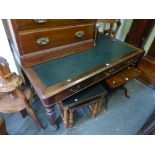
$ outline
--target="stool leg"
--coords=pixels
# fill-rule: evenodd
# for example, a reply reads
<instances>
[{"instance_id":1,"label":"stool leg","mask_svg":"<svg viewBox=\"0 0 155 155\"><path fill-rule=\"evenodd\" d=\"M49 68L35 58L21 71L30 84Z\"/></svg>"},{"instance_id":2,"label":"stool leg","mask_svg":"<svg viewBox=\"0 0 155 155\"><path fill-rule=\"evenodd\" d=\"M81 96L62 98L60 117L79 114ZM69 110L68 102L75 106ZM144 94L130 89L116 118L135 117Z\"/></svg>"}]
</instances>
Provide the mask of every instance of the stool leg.
<instances>
[{"instance_id":1,"label":"stool leg","mask_svg":"<svg viewBox=\"0 0 155 155\"><path fill-rule=\"evenodd\" d=\"M19 112L22 118L25 118L27 115L27 113L25 109Z\"/></svg>"},{"instance_id":2,"label":"stool leg","mask_svg":"<svg viewBox=\"0 0 155 155\"><path fill-rule=\"evenodd\" d=\"M124 92L126 97L129 98L131 97L129 95L128 97L128 92L127 87L126 89L123 85L121 88Z\"/></svg>"},{"instance_id":3,"label":"stool leg","mask_svg":"<svg viewBox=\"0 0 155 155\"><path fill-rule=\"evenodd\" d=\"M36 115L32 109L28 106L27 105L26 109L29 114L39 129L42 129L42 127Z\"/></svg>"},{"instance_id":4,"label":"stool leg","mask_svg":"<svg viewBox=\"0 0 155 155\"><path fill-rule=\"evenodd\" d=\"M98 109L98 103L99 105L98 101L97 101L94 106L94 109L92 114L94 118L95 116L96 118L96 116Z\"/></svg>"},{"instance_id":5,"label":"stool leg","mask_svg":"<svg viewBox=\"0 0 155 155\"><path fill-rule=\"evenodd\" d=\"M0 118L0 135L8 135L7 130L6 132L6 127L5 120L4 120Z\"/></svg>"},{"instance_id":6,"label":"stool leg","mask_svg":"<svg viewBox=\"0 0 155 155\"><path fill-rule=\"evenodd\" d=\"M101 109L102 105L102 101L101 100L98 104L98 108L97 112L99 113Z\"/></svg>"},{"instance_id":7,"label":"stool leg","mask_svg":"<svg viewBox=\"0 0 155 155\"><path fill-rule=\"evenodd\" d=\"M94 109L94 104L93 104L89 105L89 107L92 114Z\"/></svg>"},{"instance_id":8,"label":"stool leg","mask_svg":"<svg viewBox=\"0 0 155 155\"><path fill-rule=\"evenodd\" d=\"M69 109L69 127L72 128L74 124L73 111L74 110Z\"/></svg>"},{"instance_id":9,"label":"stool leg","mask_svg":"<svg viewBox=\"0 0 155 155\"><path fill-rule=\"evenodd\" d=\"M29 105L26 98L23 93L20 89L21 88L16 88L15 92L18 97L22 99L25 105L27 111L30 115L33 120L40 130L41 128L42 130L42 127L36 115Z\"/></svg>"},{"instance_id":10,"label":"stool leg","mask_svg":"<svg viewBox=\"0 0 155 155\"><path fill-rule=\"evenodd\" d=\"M69 109L65 108L63 114L64 127L67 128L68 124L68 110Z\"/></svg>"}]
</instances>

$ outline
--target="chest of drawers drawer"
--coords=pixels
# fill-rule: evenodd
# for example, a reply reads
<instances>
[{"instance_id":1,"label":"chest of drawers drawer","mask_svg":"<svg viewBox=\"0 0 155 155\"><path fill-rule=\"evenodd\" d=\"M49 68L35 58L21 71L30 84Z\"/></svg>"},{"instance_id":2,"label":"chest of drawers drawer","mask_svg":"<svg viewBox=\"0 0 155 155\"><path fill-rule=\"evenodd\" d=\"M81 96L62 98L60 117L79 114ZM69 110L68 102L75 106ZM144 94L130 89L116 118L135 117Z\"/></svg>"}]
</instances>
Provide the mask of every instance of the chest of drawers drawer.
<instances>
[{"instance_id":1,"label":"chest of drawers drawer","mask_svg":"<svg viewBox=\"0 0 155 155\"><path fill-rule=\"evenodd\" d=\"M80 24L94 22L97 20L91 19L18 19L13 21L16 26L17 30L19 31L23 30L36 29L40 28L55 27L63 26Z\"/></svg>"},{"instance_id":2,"label":"chest of drawers drawer","mask_svg":"<svg viewBox=\"0 0 155 155\"><path fill-rule=\"evenodd\" d=\"M41 51L47 49L64 45L82 41L84 40L93 39L93 35L94 25L92 24L86 24L82 25L70 26L65 27L53 28L48 28L33 30L29 31L25 31L19 32L19 39L21 43L22 52L25 54L32 53L39 51Z\"/></svg>"},{"instance_id":3,"label":"chest of drawers drawer","mask_svg":"<svg viewBox=\"0 0 155 155\"><path fill-rule=\"evenodd\" d=\"M28 67L48 61L66 56L80 52L92 48L94 44L95 40L95 31L96 19L11 19L13 20L8 20L7 24L9 28L11 36L11 40L12 44L11 44L15 57L21 66Z\"/></svg>"}]
</instances>

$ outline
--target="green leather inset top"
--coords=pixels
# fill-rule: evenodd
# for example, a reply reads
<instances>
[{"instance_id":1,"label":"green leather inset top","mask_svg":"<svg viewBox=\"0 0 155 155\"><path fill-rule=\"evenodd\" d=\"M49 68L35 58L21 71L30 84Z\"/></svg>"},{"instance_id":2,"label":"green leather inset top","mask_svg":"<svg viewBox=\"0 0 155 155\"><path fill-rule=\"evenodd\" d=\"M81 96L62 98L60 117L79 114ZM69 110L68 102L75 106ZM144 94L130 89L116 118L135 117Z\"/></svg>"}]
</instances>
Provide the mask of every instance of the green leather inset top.
<instances>
[{"instance_id":1,"label":"green leather inset top","mask_svg":"<svg viewBox=\"0 0 155 155\"><path fill-rule=\"evenodd\" d=\"M112 39L107 36L102 35L97 38L96 44L97 45L92 48L86 51L71 55L67 56L57 59L33 66L34 71L35 71L43 82L47 87L51 86L68 79L79 75L89 70L94 68L99 65L104 64L116 58L120 57L129 53L135 50L131 47L118 41L113 42Z\"/></svg>"}]
</instances>

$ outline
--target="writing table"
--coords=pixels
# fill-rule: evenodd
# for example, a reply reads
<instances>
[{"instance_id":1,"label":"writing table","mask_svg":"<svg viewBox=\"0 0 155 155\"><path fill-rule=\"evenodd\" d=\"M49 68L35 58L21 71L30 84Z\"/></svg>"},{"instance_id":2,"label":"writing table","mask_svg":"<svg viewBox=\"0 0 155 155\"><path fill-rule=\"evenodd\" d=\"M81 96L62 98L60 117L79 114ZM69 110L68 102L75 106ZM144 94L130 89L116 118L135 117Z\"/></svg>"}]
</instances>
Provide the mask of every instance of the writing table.
<instances>
[{"instance_id":1,"label":"writing table","mask_svg":"<svg viewBox=\"0 0 155 155\"><path fill-rule=\"evenodd\" d=\"M117 40L114 42L107 36L99 35L96 41L96 46L86 51L82 51L79 53L67 56L53 60L27 68L23 68L23 69L43 104L51 126L53 130L57 129L55 117L54 106L58 100L62 100L90 86L112 75L129 66L136 66L138 62L144 54L143 50L132 46L126 43Z\"/></svg>"}]
</instances>

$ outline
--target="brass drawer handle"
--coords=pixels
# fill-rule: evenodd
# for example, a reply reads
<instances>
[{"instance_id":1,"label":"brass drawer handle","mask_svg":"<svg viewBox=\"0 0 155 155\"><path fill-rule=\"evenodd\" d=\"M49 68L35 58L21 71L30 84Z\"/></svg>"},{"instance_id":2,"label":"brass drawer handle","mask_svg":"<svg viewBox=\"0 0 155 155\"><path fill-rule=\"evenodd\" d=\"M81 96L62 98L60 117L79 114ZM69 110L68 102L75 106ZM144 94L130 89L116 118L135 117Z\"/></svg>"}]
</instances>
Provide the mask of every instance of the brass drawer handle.
<instances>
[{"instance_id":1,"label":"brass drawer handle","mask_svg":"<svg viewBox=\"0 0 155 155\"><path fill-rule=\"evenodd\" d=\"M78 85L76 89L74 90L75 89L70 89L70 91L75 93L75 92L79 91L80 86Z\"/></svg>"},{"instance_id":2,"label":"brass drawer handle","mask_svg":"<svg viewBox=\"0 0 155 155\"><path fill-rule=\"evenodd\" d=\"M37 45L44 46L42 45L47 45L49 42L49 38L48 37L45 37L37 39L36 43L37 41Z\"/></svg>"},{"instance_id":3,"label":"brass drawer handle","mask_svg":"<svg viewBox=\"0 0 155 155\"><path fill-rule=\"evenodd\" d=\"M80 38L83 37L84 33L83 31L77 31L75 34L76 38Z\"/></svg>"},{"instance_id":4,"label":"brass drawer handle","mask_svg":"<svg viewBox=\"0 0 155 155\"><path fill-rule=\"evenodd\" d=\"M47 19L34 19L34 22L40 24L48 22L47 21Z\"/></svg>"}]
</instances>

